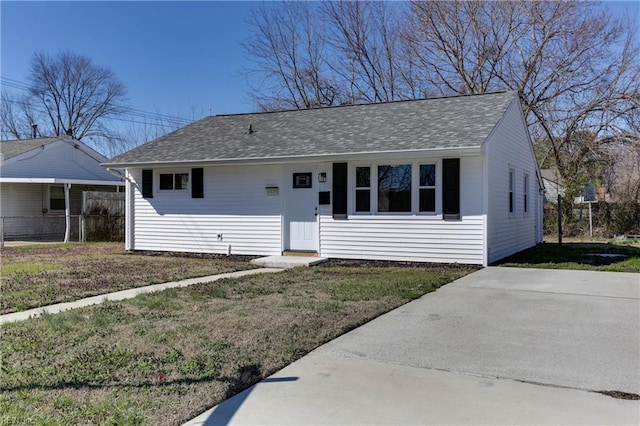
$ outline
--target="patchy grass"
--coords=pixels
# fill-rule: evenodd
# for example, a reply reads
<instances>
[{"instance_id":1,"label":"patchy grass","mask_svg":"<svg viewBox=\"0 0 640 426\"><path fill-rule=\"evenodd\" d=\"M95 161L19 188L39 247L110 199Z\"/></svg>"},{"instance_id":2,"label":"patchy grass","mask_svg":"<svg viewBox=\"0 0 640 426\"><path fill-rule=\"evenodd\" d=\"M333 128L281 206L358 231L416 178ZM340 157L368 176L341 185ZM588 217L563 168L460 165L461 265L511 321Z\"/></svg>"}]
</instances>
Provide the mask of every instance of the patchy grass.
<instances>
[{"instance_id":1,"label":"patchy grass","mask_svg":"<svg viewBox=\"0 0 640 426\"><path fill-rule=\"evenodd\" d=\"M0 265L1 286L0 301L0 313L8 313L60 302L65 302L119 290L159 283L234 271L249 268L248 258L234 256L158 254L127 253L121 243L69 243L71 244L37 245L6 248L2 249L2 261Z\"/></svg>"},{"instance_id":2,"label":"patchy grass","mask_svg":"<svg viewBox=\"0 0 640 426\"><path fill-rule=\"evenodd\" d=\"M257 275L147 294L126 301L114 302L6 325L1 328L2 366L0 374L0 424L118 424L179 425L280 369L322 344L412 299L416 298L476 269L462 266L399 266L389 263L376 266L330 262L325 266L295 269L276 274Z\"/></svg>"},{"instance_id":3,"label":"patchy grass","mask_svg":"<svg viewBox=\"0 0 640 426\"><path fill-rule=\"evenodd\" d=\"M578 269L623 272L640 272L640 248L629 244L616 244L601 242L568 242L561 245L554 243L545 243L513 255L499 262L500 266L529 267L559 269Z\"/></svg>"}]
</instances>

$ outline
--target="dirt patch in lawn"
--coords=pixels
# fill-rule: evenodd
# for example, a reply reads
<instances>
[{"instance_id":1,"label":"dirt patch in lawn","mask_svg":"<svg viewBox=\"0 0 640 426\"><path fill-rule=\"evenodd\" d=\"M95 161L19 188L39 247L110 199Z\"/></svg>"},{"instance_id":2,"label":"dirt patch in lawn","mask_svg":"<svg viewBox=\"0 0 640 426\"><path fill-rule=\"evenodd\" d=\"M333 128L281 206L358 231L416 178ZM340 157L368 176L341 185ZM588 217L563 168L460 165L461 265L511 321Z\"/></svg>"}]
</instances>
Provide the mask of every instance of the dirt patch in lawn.
<instances>
[{"instance_id":1,"label":"dirt patch in lawn","mask_svg":"<svg viewBox=\"0 0 640 426\"><path fill-rule=\"evenodd\" d=\"M85 244L39 245L16 247L7 247L3 249L0 267L1 285L0 292L0 314L14 312L56 303L71 301L86 297L142 286L251 268L248 261L253 257L239 256L223 256L203 254L184 254L149 252L126 252L121 243L89 243Z\"/></svg>"}]
</instances>

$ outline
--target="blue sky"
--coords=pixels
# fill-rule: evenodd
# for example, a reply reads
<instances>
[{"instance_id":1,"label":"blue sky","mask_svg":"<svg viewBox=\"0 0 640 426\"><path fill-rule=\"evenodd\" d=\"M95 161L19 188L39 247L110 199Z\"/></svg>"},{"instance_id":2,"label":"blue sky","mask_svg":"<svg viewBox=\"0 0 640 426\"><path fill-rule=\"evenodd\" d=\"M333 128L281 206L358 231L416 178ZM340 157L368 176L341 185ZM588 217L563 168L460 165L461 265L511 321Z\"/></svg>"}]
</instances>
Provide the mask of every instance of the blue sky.
<instances>
[{"instance_id":1,"label":"blue sky","mask_svg":"<svg viewBox=\"0 0 640 426\"><path fill-rule=\"evenodd\" d=\"M127 86L129 99L134 108L190 117L194 108L207 115L211 106L214 114L248 112L255 109L248 95L249 85L243 71L249 66L240 43L249 36L249 28L246 22L251 9L260 4L253 2L13 2L1 1L1 71L3 77L25 82L28 74L31 57L36 50L51 53L67 50L86 55L97 64L110 67Z\"/></svg>"},{"instance_id":2,"label":"blue sky","mask_svg":"<svg viewBox=\"0 0 640 426\"><path fill-rule=\"evenodd\" d=\"M249 36L250 26L246 23L251 10L261 4L256 2L218 2L214 1L188 2L90 2L15 2L3 0L0 4L1 34L0 68L3 77L26 82L31 55L37 51L52 53L67 50L87 55L97 64L110 67L127 86L131 106L138 109L192 118L195 110L197 117L208 114L211 106L213 115L254 111L255 107L249 96L250 84L244 71L251 67L240 44ZM612 9L614 13L638 17L638 2L605 2L604 6Z\"/></svg>"}]
</instances>

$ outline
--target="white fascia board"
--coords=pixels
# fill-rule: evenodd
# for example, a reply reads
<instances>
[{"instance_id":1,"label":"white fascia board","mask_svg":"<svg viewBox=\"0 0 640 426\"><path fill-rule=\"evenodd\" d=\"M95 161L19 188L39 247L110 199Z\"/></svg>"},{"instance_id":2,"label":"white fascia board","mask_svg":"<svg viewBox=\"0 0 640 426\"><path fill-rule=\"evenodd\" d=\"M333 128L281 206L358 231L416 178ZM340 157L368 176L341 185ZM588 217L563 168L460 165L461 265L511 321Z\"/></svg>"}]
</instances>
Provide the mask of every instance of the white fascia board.
<instances>
[{"instance_id":1,"label":"white fascia board","mask_svg":"<svg viewBox=\"0 0 640 426\"><path fill-rule=\"evenodd\" d=\"M60 184L93 185L120 186L124 186L124 182L113 181L95 180L74 179L54 178L22 178L0 177L0 183L26 183L49 184Z\"/></svg>"},{"instance_id":2,"label":"white fascia board","mask_svg":"<svg viewBox=\"0 0 640 426\"><path fill-rule=\"evenodd\" d=\"M173 161L126 163L102 163L102 166L110 168L125 168L129 169L142 168L183 167L226 165L262 165L329 162L357 160L361 159L404 158L416 156L449 157L463 157L481 155L481 145L472 147L465 147L395 151L365 152L338 154L328 154L289 156L277 157L245 158L218 159L193 161Z\"/></svg>"}]
</instances>

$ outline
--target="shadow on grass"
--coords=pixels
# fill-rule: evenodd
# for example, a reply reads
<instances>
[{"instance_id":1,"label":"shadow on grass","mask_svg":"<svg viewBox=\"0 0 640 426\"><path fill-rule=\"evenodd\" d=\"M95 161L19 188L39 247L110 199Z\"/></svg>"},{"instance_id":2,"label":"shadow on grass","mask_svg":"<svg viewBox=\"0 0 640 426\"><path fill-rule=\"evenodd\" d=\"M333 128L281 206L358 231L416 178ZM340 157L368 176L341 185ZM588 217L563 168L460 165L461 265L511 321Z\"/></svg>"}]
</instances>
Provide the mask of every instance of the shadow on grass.
<instances>
[{"instance_id":1,"label":"shadow on grass","mask_svg":"<svg viewBox=\"0 0 640 426\"><path fill-rule=\"evenodd\" d=\"M562 268L579 268L586 269L636 272L640 271L640 248L634 247L603 243L565 243L561 245L554 243L544 243L510 256L494 264L496 266L537 267Z\"/></svg>"},{"instance_id":2,"label":"shadow on grass","mask_svg":"<svg viewBox=\"0 0 640 426\"><path fill-rule=\"evenodd\" d=\"M228 424L231 419L252 391L254 385L259 382L268 383L277 383L298 381L298 377L264 378L259 364L252 364L238 368L237 375L232 377L226 376L219 377L215 376L204 376L197 378L182 378L168 381L159 376L158 380L133 383L97 383L75 382L64 382L47 385L41 384L31 384L9 387L2 387L2 392L19 392L27 390L55 390L88 388L94 389L133 388L164 387L214 381L229 384L222 401L215 401L210 407L219 405L207 418L203 425L217 425Z\"/></svg>"},{"instance_id":3,"label":"shadow on grass","mask_svg":"<svg viewBox=\"0 0 640 426\"><path fill-rule=\"evenodd\" d=\"M228 384L229 386L226 392L225 398L232 396L255 384L263 379L260 366L256 364L254 364L238 368L237 376L225 376L205 375L195 378L181 378L173 380L165 380L163 374L158 375L156 380L152 380L133 382L92 383L84 381L60 381L52 384L30 383L22 385L10 386L0 385L1 392L19 392L27 390L53 390L76 389L144 388L157 387L167 387L176 385L180 385L214 381Z\"/></svg>"}]
</instances>

